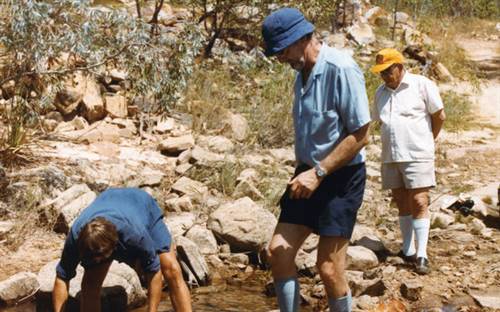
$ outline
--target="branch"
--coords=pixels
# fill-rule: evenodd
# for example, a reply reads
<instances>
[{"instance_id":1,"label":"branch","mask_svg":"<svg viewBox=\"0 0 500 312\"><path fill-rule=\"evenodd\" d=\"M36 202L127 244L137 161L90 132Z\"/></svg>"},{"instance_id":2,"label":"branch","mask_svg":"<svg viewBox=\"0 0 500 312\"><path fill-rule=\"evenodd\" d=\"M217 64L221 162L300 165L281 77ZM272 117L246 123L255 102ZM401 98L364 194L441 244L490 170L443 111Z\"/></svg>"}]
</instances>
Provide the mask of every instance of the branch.
<instances>
[{"instance_id":1,"label":"branch","mask_svg":"<svg viewBox=\"0 0 500 312\"><path fill-rule=\"evenodd\" d=\"M87 66L82 66L73 68L69 68L60 70L47 71L43 72L32 71L19 73L20 74L13 75L4 79L0 82L0 86L7 82L11 80L17 80L23 76L38 75L54 75L58 76L63 75L77 71L88 71L91 69L101 66L105 64L109 61L115 58L121 54L131 46L141 45L139 44L130 44L123 47L116 53L107 57L100 62Z\"/></svg>"}]
</instances>

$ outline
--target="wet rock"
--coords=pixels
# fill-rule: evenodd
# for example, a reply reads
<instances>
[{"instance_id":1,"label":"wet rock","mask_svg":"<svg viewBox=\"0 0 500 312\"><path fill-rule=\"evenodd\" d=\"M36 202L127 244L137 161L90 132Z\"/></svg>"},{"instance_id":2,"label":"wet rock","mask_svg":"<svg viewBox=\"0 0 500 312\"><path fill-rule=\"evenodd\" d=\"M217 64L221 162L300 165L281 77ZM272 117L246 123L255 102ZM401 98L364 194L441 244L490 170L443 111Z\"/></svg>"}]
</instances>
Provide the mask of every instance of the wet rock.
<instances>
[{"instance_id":1,"label":"wet rock","mask_svg":"<svg viewBox=\"0 0 500 312\"><path fill-rule=\"evenodd\" d=\"M146 300L146 294L141 286L139 278L133 269L126 264L113 261L103 283L103 287L101 293L101 303L102 311L121 311L141 306L145 304ZM37 305L50 302L56 273L55 269L59 260L54 260L43 267L39 272L37 278L41 288L37 294ZM77 275L71 280L69 292L68 308L77 308L81 290L81 284L84 271L83 267L77 266Z\"/></svg>"},{"instance_id":2,"label":"wet rock","mask_svg":"<svg viewBox=\"0 0 500 312\"><path fill-rule=\"evenodd\" d=\"M434 213L431 213L430 224L431 224L431 228L437 228L446 229L449 225L453 223L455 219L453 216L444 213L438 212Z\"/></svg>"},{"instance_id":3,"label":"wet rock","mask_svg":"<svg viewBox=\"0 0 500 312\"><path fill-rule=\"evenodd\" d=\"M105 109L109 116L113 118L126 118L128 115L127 100L124 96L120 95L109 95L105 96Z\"/></svg>"},{"instance_id":4,"label":"wet rock","mask_svg":"<svg viewBox=\"0 0 500 312\"><path fill-rule=\"evenodd\" d=\"M18 303L19 300L24 299L34 294L38 290L39 286L36 275L30 272L21 272L12 276L5 280L0 282L0 306L5 305L9 306Z\"/></svg>"},{"instance_id":5,"label":"wet rock","mask_svg":"<svg viewBox=\"0 0 500 312\"><path fill-rule=\"evenodd\" d=\"M190 179L186 177L182 177L176 181L171 187L173 191L183 195L187 195L193 198L197 198L202 197L208 192L208 188L203 183Z\"/></svg>"},{"instance_id":6,"label":"wet rock","mask_svg":"<svg viewBox=\"0 0 500 312\"><path fill-rule=\"evenodd\" d=\"M194 140L193 135L189 134L178 137L171 137L164 140L159 144L158 149L162 152L168 155L178 155L182 152L186 150L191 149L194 145Z\"/></svg>"},{"instance_id":7,"label":"wet rock","mask_svg":"<svg viewBox=\"0 0 500 312\"><path fill-rule=\"evenodd\" d=\"M347 267L352 270L364 270L372 268L378 266L378 261L377 257L374 252L367 248L360 246L349 246L347 252Z\"/></svg>"},{"instance_id":8,"label":"wet rock","mask_svg":"<svg viewBox=\"0 0 500 312\"><path fill-rule=\"evenodd\" d=\"M196 217L193 213L185 212L181 213L177 213L169 214L164 220L164 221L175 240L178 236L183 236L194 224Z\"/></svg>"},{"instance_id":9,"label":"wet rock","mask_svg":"<svg viewBox=\"0 0 500 312\"><path fill-rule=\"evenodd\" d=\"M234 139L238 141L243 141L248 137L249 128L247 120L241 115L228 112L226 118L223 122L224 128L229 135Z\"/></svg>"},{"instance_id":10,"label":"wet rock","mask_svg":"<svg viewBox=\"0 0 500 312\"><path fill-rule=\"evenodd\" d=\"M97 196L94 192L90 191L83 194L73 200L66 205L61 209L54 226L54 231L58 233L67 233L74 221L83 210L87 207L94 201Z\"/></svg>"},{"instance_id":11,"label":"wet rock","mask_svg":"<svg viewBox=\"0 0 500 312\"><path fill-rule=\"evenodd\" d=\"M359 45L367 45L374 42L375 40L375 36L369 24L363 23L358 23L348 28L347 33L349 37L353 40Z\"/></svg>"},{"instance_id":12,"label":"wet rock","mask_svg":"<svg viewBox=\"0 0 500 312\"><path fill-rule=\"evenodd\" d=\"M236 201L227 203L222 205L213 212L209 217L207 227L214 232L217 237L231 245L231 250L238 251L253 251L257 252L268 242L271 237L277 222L276 217L270 212L255 203L247 196Z\"/></svg>"},{"instance_id":13,"label":"wet rock","mask_svg":"<svg viewBox=\"0 0 500 312\"><path fill-rule=\"evenodd\" d=\"M412 301L416 301L420 299L421 298L421 294L423 287L422 283L416 280L409 280L403 282L400 287L400 291L402 296L407 299Z\"/></svg>"},{"instance_id":14,"label":"wet rock","mask_svg":"<svg viewBox=\"0 0 500 312\"><path fill-rule=\"evenodd\" d=\"M99 86L93 79L89 78L86 80L86 84L82 102L82 106L83 116L91 123L104 118L106 114L104 105L104 101L101 95Z\"/></svg>"},{"instance_id":15,"label":"wet rock","mask_svg":"<svg viewBox=\"0 0 500 312\"><path fill-rule=\"evenodd\" d=\"M189 239L185 237L181 236L176 239L177 249L179 255L184 262L187 263L191 271L195 276L200 286L201 285L205 285L208 283L209 273L209 269L207 264L197 245Z\"/></svg>"},{"instance_id":16,"label":"wet rock","mask_svg":"<svg viewBox=\"0 0 500 312\"><path fill-rule=\"evenodd\" d=\"M291 148L282 148L278 149L270 149L269 152L271 155L273 157L279 162L289 166L295 166L295 163L296 159L294 150Z\"/></svg>"},{"instance_id":17,"label":"wet rock","mask_svg":"<svg viewBox=\"0 0 500 312\"><path fill-rule=\"evenodd\" d=\"M482 306L480 307L495 309L500 309L500 288L496 287L498 288L492 288L485 291L477 291L475 290L469 291L470 295Z\"/></svg>"},{"instance_id":18,"label":"wet rock","mask_svg":"<svg viewBox=\"0 0 500 312\"><path fill-rule=\"evenodd\" d=\"M186 237L195 243L198 247L201 254L206 255L215 254L218 252L218 248L216 239L213 233L205 227L199 225L195 225L186 233Z\"/></svg>"}]
</instances>

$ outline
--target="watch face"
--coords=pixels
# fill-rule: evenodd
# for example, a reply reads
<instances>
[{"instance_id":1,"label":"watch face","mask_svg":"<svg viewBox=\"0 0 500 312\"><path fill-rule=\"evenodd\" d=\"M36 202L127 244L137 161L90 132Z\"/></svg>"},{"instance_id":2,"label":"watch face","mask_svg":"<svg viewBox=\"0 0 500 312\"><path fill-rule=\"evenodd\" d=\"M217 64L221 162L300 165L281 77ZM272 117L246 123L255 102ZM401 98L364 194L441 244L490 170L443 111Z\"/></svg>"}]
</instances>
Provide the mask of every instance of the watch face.
<instances>
[{"instance_id":1,"label":"watch face","mask_svg":"<svg viewBox=\"0 0 500 312\"><path fill-rule=\"evenodd\" d=\"M317 166L315 168L316 173L318 177L323 177L327 174L326 173L321 167Z\"/></svg>"}]
</instances>

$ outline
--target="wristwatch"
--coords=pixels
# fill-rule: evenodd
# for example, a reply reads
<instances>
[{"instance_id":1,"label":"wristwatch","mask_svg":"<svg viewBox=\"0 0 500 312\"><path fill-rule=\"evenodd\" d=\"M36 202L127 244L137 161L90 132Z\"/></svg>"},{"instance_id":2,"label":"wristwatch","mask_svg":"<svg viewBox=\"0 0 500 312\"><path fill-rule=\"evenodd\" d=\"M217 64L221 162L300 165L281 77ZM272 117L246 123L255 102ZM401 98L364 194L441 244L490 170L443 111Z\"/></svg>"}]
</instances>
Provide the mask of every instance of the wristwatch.
<instances>
[{"instance_id":1,"label":"wristwatch","mask_svg":"<svg viewBox=\"0 0 500 312\"><path fill-rule=\"evenodd\" d=\"M324 178L327 174L326 170L319 165L321 164L318 164L314 167L315 171L315 172L318 178Z\"/></svg>"}]
</instances>

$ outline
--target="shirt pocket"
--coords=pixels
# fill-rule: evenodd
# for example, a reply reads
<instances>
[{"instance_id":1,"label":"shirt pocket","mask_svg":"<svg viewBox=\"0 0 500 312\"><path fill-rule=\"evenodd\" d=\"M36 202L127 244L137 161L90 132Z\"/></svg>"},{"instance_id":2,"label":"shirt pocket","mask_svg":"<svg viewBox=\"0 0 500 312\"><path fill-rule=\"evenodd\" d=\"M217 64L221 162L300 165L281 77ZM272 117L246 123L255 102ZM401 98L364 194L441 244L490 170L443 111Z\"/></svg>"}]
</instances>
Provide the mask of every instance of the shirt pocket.
<instances>
[{"instance_id":1,"label":"shirt pocket","mask_svg":"<svg viewBox=\"0 0 500 312\"><path fill-rule=\"evenodd\" d=\"M338 115L335 110L321 111L317 111L315 110L311 112L311 127L310 131L313 141L317 144L325 143L330 142L335 135L337 131Z\"/></svg>"}]
</instances>

